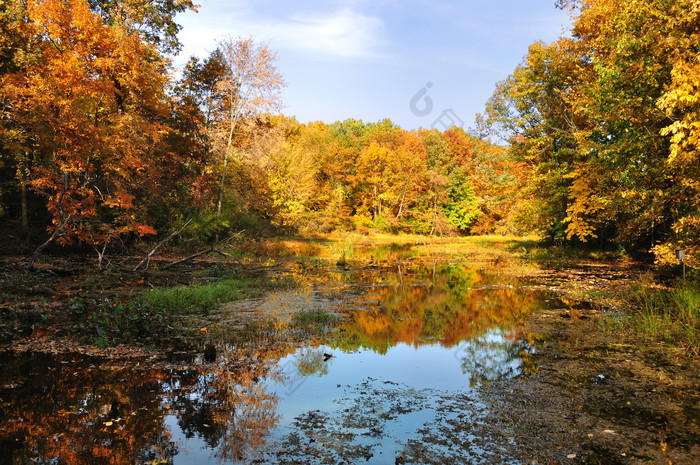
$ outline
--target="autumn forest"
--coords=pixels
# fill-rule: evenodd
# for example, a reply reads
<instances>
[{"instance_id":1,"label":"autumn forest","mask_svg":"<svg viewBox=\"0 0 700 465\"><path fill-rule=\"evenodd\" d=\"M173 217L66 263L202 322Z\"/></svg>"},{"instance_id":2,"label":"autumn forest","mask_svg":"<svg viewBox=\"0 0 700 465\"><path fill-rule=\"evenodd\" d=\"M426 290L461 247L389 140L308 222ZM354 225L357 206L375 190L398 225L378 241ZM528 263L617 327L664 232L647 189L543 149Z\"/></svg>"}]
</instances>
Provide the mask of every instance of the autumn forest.
<instances>
[{"instance_id":1,"label":"autumn forest","mask_svg":"<svg viewBox=\"0 0 700 465\"><path fill-rule=\"evenodd\" d=\"M195 0L0 0L0 462L21 464L344 463L700 463L700 369L700 0L550 0L570 16L570 26L557 41L531 43L519 65L503 75L470 128L402 128L389 118L368 122L350 114L342 121L301 121L284 110L285 77L276 51L262 38L224 34L204 56L180 57L185 41L177 15L196 12ZM409 24L425 13L461 11L493 15L520 2L316 2L283 14L307 35L327 16L290 17L295 12L353 3L335 17L382 25L382 18ZM261 8L257 18L275 24L283 2L220 2ZM368 3L392 4L365 15Z\"/></svg>"},{"instance_id":2,"label":"autumn forest","mask_svg":"<svg viewBox=\"0 0 700 465\"><path fill-rule=\"evenodd\" d=\"M217 49L205 58L192 58L180 73L172 67L172 56L180 48L175 14L194 7L192 1L6 0L0 3L0 212L7 243L37 255L47 246L70 246L99 251L165 236L187 223L193 235L202 243L240 230L252 235L271 233L321 233L344 229L444 235L539 232L547 241L652 252L658 261L672 263L674 249L686 247L689 266L695 266L700 234L700 169L697 152L700 135L700 4L693 0L619 3L611 0L560 1L558 7L571 10L573 29L553 44L533 43L526 57L508 78L498 84L475 129L405 130L386 120L370 123L357 120L305 123L279 113L284 78L277 69L275 52L252 38L221 37Z\"/></svg>"}]
</instances>

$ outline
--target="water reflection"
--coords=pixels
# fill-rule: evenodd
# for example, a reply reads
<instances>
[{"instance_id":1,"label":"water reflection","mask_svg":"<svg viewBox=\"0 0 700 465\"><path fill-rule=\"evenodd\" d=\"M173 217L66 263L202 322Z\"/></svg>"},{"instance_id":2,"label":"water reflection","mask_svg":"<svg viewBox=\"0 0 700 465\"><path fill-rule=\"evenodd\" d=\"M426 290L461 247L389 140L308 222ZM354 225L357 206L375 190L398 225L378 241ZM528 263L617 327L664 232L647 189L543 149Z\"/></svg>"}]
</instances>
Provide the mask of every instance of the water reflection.
<instances>
[{"instance_id":1,"label":"water reflection","mask_svg":"<svg viewBox=\"0 0 700 465\"><path fill-rule=\"evenodd\" d=\"M2 408L0 414L0 455L12 463L51 463L70 464L147 463L156 459L170 460L176 451L170 433L162 427L165 410L161 403L161 374L154 370L141 370L138 376L132 376L132 370L116 366L103 369L98 366L99 360L62 356L28 355L14 357L10 354L1 354L3 371L0 378Z\"/></svg>"},{"instance_id":2,"label":"water reflection","mask_svg":"<svg viewBox=\"0 0 700 465\"><path fill-rule=\"evenodd\" d=\"M367 260L371 262L383 262L399 260L409 258L414 255L411 244L402 244L390 243L392 244L372 245L359 245L354 248L352 252L352 258L355 260Z\"/></svg>"},{"instance_id":3,"label":"water reflection","mask_svg":"<svg viewBox=\"0 0 700 465\"><path fill-rule=\"evenodd\" d=\"M410 269L398 278L394 275L393 282L370 286L355 302L358 307L340 328L342 332L331 343L345 350L351 350L363 347L385 354L388 348L401 342L418 347L425 344L438 343L449 348L462 341L477 337L490 328L500 325L512 326L534 310L542 301L544 295L508 287L495 287L490 285L492 278L483 275L463 265L445 265Z\"/></svg>"},{"instance_id":4,"label":"water reflection","mask_svg":"<svg viewBox=\"0 0 700 465\"><path fill-rule=\"evenodd\" d=\"M157 368L141 369L133 366L101 365L99 360L59 355L53 356L24 354L17 356L5 353L2 357L3 370L0 376L0 455L12 463L93 464L136 463L141 464L175 463L177 455L188 449L186 442L197 443L213 452L214 459L221 463L235 463L243 460L262 444L278 420L277 407L278 397L270 393L261 379L269 374L265 363L243 364L230 362L223 356L218 364L178 369Z\"/></svg>"},{"instance_id":5,"label":"water reflection","mask_svg":"<svg viewBox=\"0 0 700 465\"><path fill-rule=\"evenodd\" d=\"M322 376L328 374L328 356L322 349L315 349L308 347L303 347L294 354L294 360L297 372L296 375L300 377L305 377L315 375Z\"/></svg>"},{"instance_id":6,"label":"water reflection","mask_svg":"<svg viewBox=\"0 0 700 465\"><path fill-rule=\"evenodd\" d=\"M515 331L507 331L493 327L477 338L464 341L458 345L455 355L461 362L462 372L469 377L470 387L496 380L516 377L524 372L531 372L533 368L531 356L535 349L525 341L519 340Z\"/></svg>"},{"instance_id":7,"label":"water reflection","mask_svg":"<svg viewBox=\"0 0 700 465\"><path fill-rule=\"evenodd\" d=\"M235 463L245 459L251 451L262 445L270 430L276 425L279 418L276 413L278 398L269 392L261 380L267 376L272 376L266 363L237 363L229 361L229 354L225 352L215 365L199 366L196 372L196 379L190 379L188 383L181 383L182 378L173 385L174 378L169 378L169 386L165 398L177 419L177 423L186 439L198 437L213 451L216 459L221 463Z\"/></svg>"},{"instance_id":8,"label":"water reflection","mask_svg":"<svg viewBox=\"0 0 700 465\"><path fill-rule=\"evenodd\" d=\"M220 343L215 362L173 367L155 366L148 362L115 364L79 356L0 353L0 456L14 463L91 464L123 463L156 464L279 462L308 463L315 456L319 460L377 462L397 454L436 418L454 393L464 394L477 384L514 376L530 369L531 347L519 339L518 321L543 304L545 295L501 285L498 277L481 274L462 264L424 266L410 263L345 272L318 273L309 277L309 291L296 291L295 301L312 306L316 294L324 297L319 301L349 315L337 329L315 344L289 345L282 341L233 346ZM411 250L389 247L383 254L399 256ZM282 331L283 325L270 325L270 331Z\"/></svg>"}]
</instances>

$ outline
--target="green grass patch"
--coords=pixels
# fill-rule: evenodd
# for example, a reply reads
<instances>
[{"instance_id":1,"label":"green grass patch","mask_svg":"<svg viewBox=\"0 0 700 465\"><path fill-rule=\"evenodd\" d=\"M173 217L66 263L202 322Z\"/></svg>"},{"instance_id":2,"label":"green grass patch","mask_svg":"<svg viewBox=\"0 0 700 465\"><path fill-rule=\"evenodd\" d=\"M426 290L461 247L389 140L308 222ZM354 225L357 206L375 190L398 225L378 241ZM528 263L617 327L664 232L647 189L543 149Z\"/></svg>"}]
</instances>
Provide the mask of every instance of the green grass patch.
<instances>
[{"instance_id":1,"label":"green grass patch","mask_svg":"<svg viewBox=\"0 0 700 465\"><path fill-rule=\"evenodd\" d=\"M168 288L155 288L141 294L138 298L139 304L154 310L169 313L207 313L223 303L238 300L249 297L256 297L272 290L293 288L296 284L294 280L288 277L272 280L265 277L242 277L236 278L224 279L212 282L179 286Z\"/></svg>"},{"instance_id":2,"label":"green grass patch","mask_svg":"<svg viewBox=\"0 0 700 465\"><path fill-rule=\"evenodd\" d=\"M79 321L77 328L87 340L100 347L106 347L125 342L144 341L163 342L165 336L188 334L192 328L183 327L183 320L177 316L198 313L205 314L223 303L249 297L259 296L271 290L292 288L297 283L291 278L271 279L264 277L248 277L246 278L228 279L189 285L182 285L166 288L157 288L146 291L134 297L122 297L106 298L99 300L74 298L69 306L75 320Z\"/></svg>"}]
</instances>

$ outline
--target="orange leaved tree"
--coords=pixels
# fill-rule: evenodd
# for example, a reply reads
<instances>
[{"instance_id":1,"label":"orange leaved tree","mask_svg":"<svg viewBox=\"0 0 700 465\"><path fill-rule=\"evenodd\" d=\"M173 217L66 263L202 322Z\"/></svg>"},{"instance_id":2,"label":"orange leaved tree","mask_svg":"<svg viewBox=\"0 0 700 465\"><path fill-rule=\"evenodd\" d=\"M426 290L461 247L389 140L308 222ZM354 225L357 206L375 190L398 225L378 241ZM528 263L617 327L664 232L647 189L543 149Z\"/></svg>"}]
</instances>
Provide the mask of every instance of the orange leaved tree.
<instances>
[{"instance_id":1,"label":"orange leaved tree","mask_svg":"<svg viewBox=\"0 0 700 465\"><path fill-rule=\"evenodd\" d=\"M164 90L167 66L155 44L146 40L123 13L117 20L105 18L104 11L94 8L85 0L28 0L24 2L11 2L18 13L5 26L14 31L14 53L6 59L11 65L0 72L0 106L3 112L0 133L5 147L10 149L18 167L18 175L29 188L46 198L52 221L50 238L36 249L30 267L46 245L55 240L64 243L79 240L93 244L106 244L113 238L123 233L152 234L156 231L146 224L137 207L136 199L158 156L157 147L168 130L161 122L166 110Z\"/></svg>"}]
</instances>

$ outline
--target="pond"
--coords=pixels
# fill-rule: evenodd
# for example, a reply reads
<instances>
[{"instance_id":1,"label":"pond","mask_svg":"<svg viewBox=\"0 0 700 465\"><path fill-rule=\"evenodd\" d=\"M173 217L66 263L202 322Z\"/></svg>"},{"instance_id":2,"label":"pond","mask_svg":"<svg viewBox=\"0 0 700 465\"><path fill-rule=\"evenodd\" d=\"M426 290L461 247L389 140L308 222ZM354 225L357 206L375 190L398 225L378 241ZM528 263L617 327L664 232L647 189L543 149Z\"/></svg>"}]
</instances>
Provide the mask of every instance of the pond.
<instances>
[{"instance_id":1,"label":"pond","mask_svg":"<svg viewBox=\"0 0 700 465\"><path fill-rule=\"evenodd\" d=\"M95 464L118 463L157 464L258 463L461 463L508 462L503 455L505 445L491 439L479 426L490 405L479 396L478 386L500 379L517 377L534 370L530 358L535 349L521 331L521 323L528 314L557 303L553 296L520 282L471 269L467 263L403 261L389 265L372 264L349 270L325 266L287 271L303 277L301 288L227 305L208 317L220 335L235 326L242 311L270 320L273 333L288 324L294 312L320 309L345 316L336 326L311 338L282 338L276 343L248 347L223 337L216 340L216 354L207 361L199 353L189 360L117 362L71 354L0 353L0 454L7 463ZM389 251L403 257L404 249Z\"/></svg>"}]
</instances>

